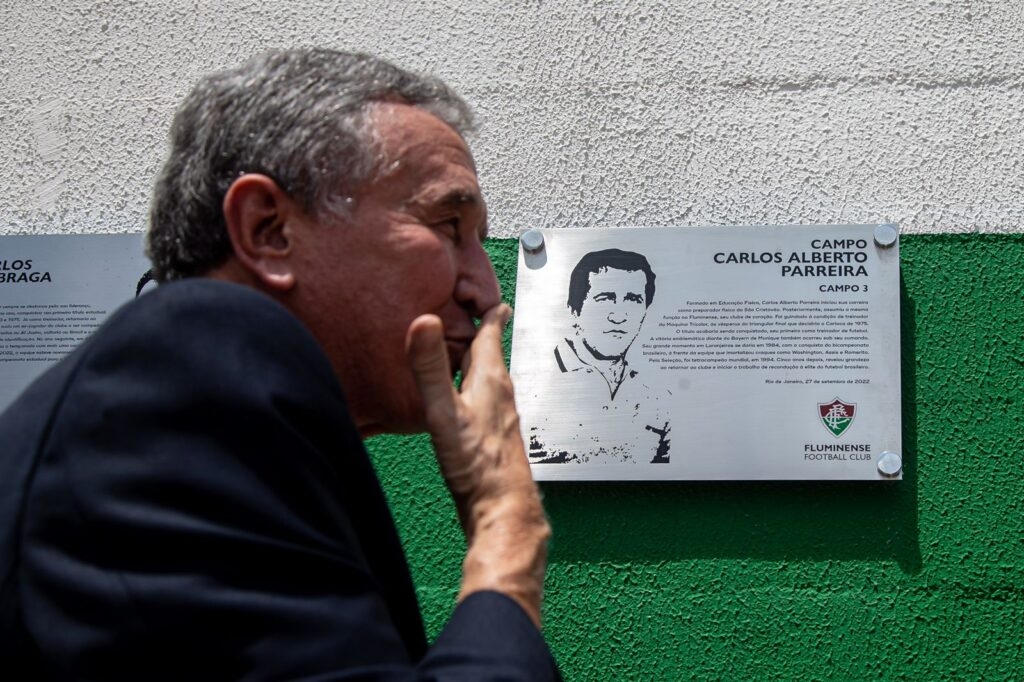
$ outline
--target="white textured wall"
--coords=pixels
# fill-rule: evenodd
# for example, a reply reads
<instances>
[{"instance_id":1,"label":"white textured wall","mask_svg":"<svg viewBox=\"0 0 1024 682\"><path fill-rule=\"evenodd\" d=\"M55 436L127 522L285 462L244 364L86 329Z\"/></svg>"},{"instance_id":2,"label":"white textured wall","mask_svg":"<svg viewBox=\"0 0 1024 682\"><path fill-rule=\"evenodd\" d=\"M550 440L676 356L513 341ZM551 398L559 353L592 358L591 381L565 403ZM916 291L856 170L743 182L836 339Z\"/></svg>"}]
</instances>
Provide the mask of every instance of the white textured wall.
<instances>
[{"instance_id":1,"label":"white textured wall","mask_svg":"<svg viewBox=\"0 0 1024 682\"><path fill-rule=\"evenodd\" d=\"M167 127L175 105L199 74L236 63L269 46L316 45L372 51L445 78L466 96L478 114L482 130L474 145L497 236L508 236L528 227L640 225L644 226L894 221L910 232L963 231L1018 232L1024 225L1024 49L1024 4L1018 0L850 1L831 0L573 2L474 0L361 2L117 1L109 2L4 0L0 13L0 112L0 233L115 232L144 230L150 184L162 158Z\"/></svg>"}]
</instances>

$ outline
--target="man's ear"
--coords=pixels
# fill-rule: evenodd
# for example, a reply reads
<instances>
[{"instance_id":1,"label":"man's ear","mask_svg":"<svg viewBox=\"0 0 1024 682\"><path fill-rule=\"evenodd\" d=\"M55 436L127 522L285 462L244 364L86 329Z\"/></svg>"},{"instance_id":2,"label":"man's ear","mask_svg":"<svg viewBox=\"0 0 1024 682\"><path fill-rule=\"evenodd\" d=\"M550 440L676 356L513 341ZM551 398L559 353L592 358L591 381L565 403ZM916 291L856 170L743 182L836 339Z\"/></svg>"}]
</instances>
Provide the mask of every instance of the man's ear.
<instances>
[{"instance_id":1,"label":"man's ear","mask_svg":"<svg viewBox=\"0 0 1024 682\"><path fill-rule=\"evenodd\" d=\"M300 214L299 206L269 177L261 174L245 174L236 179L228 189L223 202L223 212L235 259L241 267L262 284L273 290L283 292L291 289L295 282L292 259L294 234L289 221Z\"/></svg>"}]
</instances>

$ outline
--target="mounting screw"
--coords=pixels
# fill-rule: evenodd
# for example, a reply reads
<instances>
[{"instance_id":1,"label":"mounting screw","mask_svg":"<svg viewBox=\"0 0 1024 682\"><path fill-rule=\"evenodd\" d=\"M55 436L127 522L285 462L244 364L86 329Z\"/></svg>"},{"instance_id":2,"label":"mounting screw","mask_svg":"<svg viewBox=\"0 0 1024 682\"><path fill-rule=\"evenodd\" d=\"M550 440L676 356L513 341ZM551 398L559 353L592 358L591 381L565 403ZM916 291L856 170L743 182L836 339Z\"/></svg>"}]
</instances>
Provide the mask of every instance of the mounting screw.
<instances>
[{"instance_id":1,"label":"mounting screw","mask_svg":"<svg viewBox=\"0 0 1024 682\"><path fill-rule=\"evenodd\" d=\"M883 451L880 456L877 463L878 470L881 475L887 477L894 477L899 475L902 469L902 460L899 454L889 451Z\"/></svg>"},{"instance_id":2,"label":"mounting screw","mask_svg":"<svg viewBox=\"0 0 1024 682\"><path fill-rule=\"evenodd\" d=\"M540 251L544 248L544 238L542 233L537 230L532 229L525 232L521 235L521 242L525 251L529 253L536 253Z\"/></svg>"},{"instance_id":3,"label":"mounting screw","mask_svg":"<svg viewBox=\"0 0 1024 682\"><path fill-rule=\"evenodd\" d=\"M877 226L874 231L874 241L876 245L882 248L889 248L897 242L899 232L897 227L892 224L882 224Z\"/></svg>"}]
</instances>

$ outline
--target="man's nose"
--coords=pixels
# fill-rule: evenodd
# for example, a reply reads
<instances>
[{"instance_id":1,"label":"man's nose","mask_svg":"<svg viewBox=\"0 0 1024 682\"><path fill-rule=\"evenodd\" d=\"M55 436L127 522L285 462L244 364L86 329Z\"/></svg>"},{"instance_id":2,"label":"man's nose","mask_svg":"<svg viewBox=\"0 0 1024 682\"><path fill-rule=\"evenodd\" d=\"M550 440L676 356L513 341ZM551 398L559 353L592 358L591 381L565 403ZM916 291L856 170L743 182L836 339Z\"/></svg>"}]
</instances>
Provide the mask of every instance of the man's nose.
<instances>
[{"instance_id":1,"label":"man's nose","mask_svg":"<svg viewBox=\"0 0 1024 682\"><path fill-rule=\"evenodd\" d=\"M614 308L609 311L607 318L608 321L617 324L621 324L627 321L628 317L626 310L617 308Z\"/></svg>"},{"instance_id":2,"label":"man's nose","mask_svg":"<svg viewBox=\"0 0 1024 682\"><path fill-rule=\"evenodd\" d=\"M475 317L479 318L488 310L501 303L501 290L492 263L481 243L465 244L459 255L459 277L456 284L455 299Z\"/></svg>"}]
</instances>

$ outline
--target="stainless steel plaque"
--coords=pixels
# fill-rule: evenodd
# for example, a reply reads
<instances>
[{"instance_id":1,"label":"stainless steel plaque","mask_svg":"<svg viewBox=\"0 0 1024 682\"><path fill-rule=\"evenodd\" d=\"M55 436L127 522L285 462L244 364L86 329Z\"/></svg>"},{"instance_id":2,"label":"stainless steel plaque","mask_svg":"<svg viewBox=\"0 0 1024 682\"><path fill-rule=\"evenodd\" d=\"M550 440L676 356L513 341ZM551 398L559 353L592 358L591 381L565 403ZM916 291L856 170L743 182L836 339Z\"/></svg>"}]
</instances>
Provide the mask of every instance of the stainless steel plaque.
<instances>
[{"instance_id":1,"label":"stainless steel plaque","mask_svg":"<svg viewBox=\"0 0 1024 682\"><path fill-rule=\"evenodd\" d=\"M141 234L119 234L113 235L0 236L0 391L0 410L4 410L25 387L48 367L71 351L117 308L134 297L141 277L150 267L143 253L143 238Z\"/></svg>"},{"instance_id":2,"label":"stainless steel plaque","mask_svg":"<svg viewBox=\"0 0 1024 682\"><path fill-rule=\"evenodd\" d=\"M890 480L902 477L898 231L891 225L811 226L555 230L535 230L520 249L511 366L519 411L535 477L541 480Z\"/></svg>"}]
</instances>

